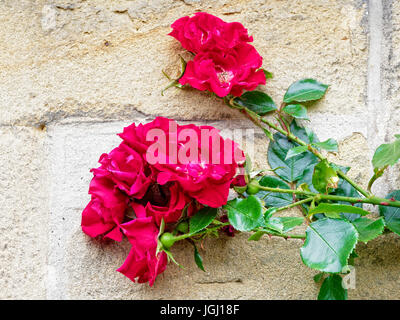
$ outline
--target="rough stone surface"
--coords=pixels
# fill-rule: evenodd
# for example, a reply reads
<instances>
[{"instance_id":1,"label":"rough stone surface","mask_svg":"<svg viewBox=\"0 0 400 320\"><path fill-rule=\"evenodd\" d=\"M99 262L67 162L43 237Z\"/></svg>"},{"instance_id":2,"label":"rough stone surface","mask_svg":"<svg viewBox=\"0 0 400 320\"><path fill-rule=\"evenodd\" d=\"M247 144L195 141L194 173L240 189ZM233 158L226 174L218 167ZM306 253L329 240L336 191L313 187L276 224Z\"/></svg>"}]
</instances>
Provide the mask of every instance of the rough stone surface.
<instances>
[{"instance_id":1,"label":"rough stone surface","mask_svg":"<svg viewBox=\"0 0 400 320\"><path fill-rule=\"evenodd\" d=\"M39 129L19 127L0 127L0 165L2 169L0 173L0 209L0 298L4 299L17 298L42 299L46 297L46 287L48 240L48 223L49 212L46 198L49 192L45 170L46 166L46 155L44 147L46 132Z\"/></svg>"},{"instance_id":2,"label":"rough stone surface","mask_svg":"<svg viewBox=\"0 0 400 320\"><path fill-rule=\"evenodd\" d=\"M341 121L356 124L358 132L362 127L362 118L356 116L356 111L362 111L366 79L367 46L364 21L365 5L357 1L225 1L221 0L193 2L173 1L38 1L4 1L0 3L1 41L8 44L0 54L2 73L0 81L0 115L1 123L40 124L70 116L86 116L92 118L125 119L131 117L134 110L150 115L166 115L184 119L219 119L223 117L239 117L236 113L225 108L217 108L214 101L203 92L170 90L162 97L159 91L169 82L161 73L162 68L172 75L177 73L180 67L178 54L184 52L176 40L166 35L170 30L169 25L179 17L201 10L216 14L228 21L241 21L254 36L254 44L264 58L264 66L276 75L267 88L273 97L280 98L284 89L292 82L301 78L312 76L332 85L329 95L322 105L313 107L312 119L322 119L318 114L346 113L350 118L340 117Z\"/></svg>"},{"instance_id":3,"label":"rough stone surface","mask_svg":"<svg viewBox=\"0 0 400 320\"><path fill-rule=\"evenodd\" d=\"M394 134L400 133L400 85L399 81L400 77L400 5L399 1L386 1L383 8L384 12L384 34L383 45L386 55L382 67L382 89L383 98L381 102L382 109L385 111L386 116L384 136L382 137L386 143L394 141ZM396 165L388 170L386 176L389 182L389 186L386 191L388 192L399 188L400 182L400 178L398 174L400 166Z\"/></svg>"},{"instance_id":4,"label":"rough stone surface","mask_svg":"<svg viewBox=\"0 0 400 320\"><path fill-rule=\"evenodd\" d=\"M350 176L359 183L366 184L372 171L368 160L378 145L400 131L399 59L400 45L400 5L398 1L324 0L269 1L215 0L206 1L138 0L71 0L2 0L0 4L0 43L5 44L0 52L0 163L3 169L0 178L0 299L21 298L80 299L191 299L315 299L319 288L311 278L316 273L303 265L298 254L302 241L266 238L258 242L246 242L246 233L233 238L208 239L201 252L207 272L203 273L194 265L192 249L184 244L173 246L175 257L186 268L182 270L171 263L152 289L145 285L136 285L114 270L121 265L129 249L129 243L100 243L85 236L80 229L81 211L89 200L88 187L91 176L89 169L95 166L100 155L119 143L116 133L133 121L148 121L160 115L201 124L211 124L222 130L252 128L249 121L203 92L169 89L162 97L159 91L169 83L161 71L176 77L180 69L179 54L190 59L174 38L167 36L171 23L180 17L198 11L207 11L229 21L241 21L254 37L254 44L264 59L264 67L276 75L263 89L279 103L287 86L300 78L313 77L331 85L323 101L309 105L310 124L322 141L332 136L339 141L339 153L329 155L329 159L339 164L351 166ZM350 299L399 299L399 265L400 239L392 234L356 248L360 258L356 260L356 288L349 291ZM400 186L399 169L396 165L377 183L373 190L382 195ZM265 168L267 143L262 142L262 131L255 130L254 168Z\"/></svg>"}]
</instances>

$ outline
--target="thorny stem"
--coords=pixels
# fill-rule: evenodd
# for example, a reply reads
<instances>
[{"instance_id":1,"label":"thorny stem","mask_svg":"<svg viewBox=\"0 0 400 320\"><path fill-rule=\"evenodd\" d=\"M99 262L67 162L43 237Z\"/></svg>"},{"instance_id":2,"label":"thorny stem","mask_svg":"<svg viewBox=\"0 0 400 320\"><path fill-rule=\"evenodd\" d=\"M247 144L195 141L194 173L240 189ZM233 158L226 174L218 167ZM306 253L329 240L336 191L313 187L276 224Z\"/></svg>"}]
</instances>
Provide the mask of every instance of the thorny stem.
<instances>
[{"instance_id":1,"label":"thorny stem","mask_svg":"<svg viewBox=\"0 0 400 320\"><path fill-rule=\"evenodd\" d=\"M231 223L227 222L214 227L206 229L200 232L192 234L193 233L189 233L174 237L175 241L175 242L179 241L196 236L202 235L214 230L230 225L230 224ZM290 238L299 239L305 239L306 235L304 234L281 234L270 232L263 230L267 234L271 236L273 236L282 237L286 239ZM301 203L304 203L304 201L300 201L292 205L297 205Z\"/></svg>"},{"instance_id":2,"label":"thorny stem","mask_svg":"<svg viewBox=\"0 0 400 320\"><path fill-rule=\"evenodd\" d=\"M282 211L305 203L310 202L314 199L314 197L310 197L305 199L304 199L293 203L286 206L284 206L279 208L278 207L276 211Z\"/></svg>"},{"instance_id":3,"label":"thorny stem","mask_svg":"<svg viewBox=\"0 0 400 320\"><path fill-rule=\"evenodd\" d=\"M227 226L231 224L228 222L220 224L219 225L211 228L206 229L202 231L195 233L188 233L175 237L175 242L178 241L195 236L202 235L214 230L216 230L225 226Z\"/></svg>"},{"instance_id":4,"label":"thorny stem","mask_svg":"<svg viewBox=\"0 0 400 320\"><path fill-rule=\"evenodd\" d=\"M288 235L274 235L277 236L284 237L286 239L290 238L297 239L305 239L306 237L306 235L304 234L290 234Z\"/></svg>"},{"instance_id":5,"label":"thorny stem","mask_svg":"<svg viewBox=\"0 0 400 320\"><path fill-rule=\"evenodd\" d=\"M368 197L372 196L371 193L370 193L366 191L360 186L352 180L344 173L340 170L338 170L337 173L341 178L345 180L350 184L363 195L363 196Z\"/></svg>"},{"instance_id":6,"label":"thorny stem","mask_svg":"<svg viewBox=\"0 0 400 320\"><path fill-rule=\"evenodd\" d=\"M367 198L362 198L341 196L315 193L307 191L286 189L274 188L269 187L259 186L259 189L270 192L285 193L308 196L310 198L314 198L314 197L318 200L322 200L341 201L348 202L352 204L359 203L367 203L375 205L398 207L400 208L400 201L394 201L389 199L381 198L374 196L370 196ZM300 204L298 202L293 204Z\"/></svg>"},{"instance_id":7,"label":"thorny stem","mask_svg":"<svg viewBox=\"0 0 400 320\"><path fill-rule=\"evenodd\" d=\"M282 234L269 232L265 230L260 230L262 231L270 236L274 236L281 237L287 239L291 238L296 239L305 239L306 237L306 235L304 234Z\"/></svg>"},{"instance_id":8,"label":"thorny stem","mask_svg":"<svg viewBox=\"0 0 400 320\"><path fill-rule=\"evenodd\" d=\"M373 183L380 177L381 177L388 166L387 164L386 166L385 166L374 172L374 174L371 178L368 184L367 189L370 193Z\"/></svg>"},{"instance_id":9,"label":"thorny stem","mask_svg":"<svg viewBox=\"0 0 400 320\"><path fill-rule=\"evenodd\" d=\"M293 141L302 146L307 146L309 151L311 152L321 160L324 160L325 158L317 149L310 145L291 133L287 130L280 128L268 120L260 116L254 112L246 108L240 109L251 119L253 123L254 123L261 128L263 128L260 122L261 122L284 135L289 139ZM338 170L337 174L343 179L349 183L358 191L365 197L371 197L372 195L352 180L345 174L342 171ZM231 102L229 105L232 106Z\"/></svg>"},{"instance_id":10,"label":"thorny stem","mask_svg":"<svg viewBox=\"0 0 400 320\"><path fill-rule=\"evenodd\" d=\"M244 111L249 117L252 121L254 123L258 126L262 128L263 128L259 123L260 121L277 131L284 135L289 139L303 146L307 146L309 151L310 151L321 160L325 159L319 151L315 148L305 142L291 133L279 127L268 120L259 116L259 115L250 110L246 109L243 109Z\"/></svg>"},{"instance_id":11,"label":"thorny stem","mask_svg":"<svg viewBox=\"0 0 400 320\"><path fill-rule=\"evenodd\" d=\"M370 192L371 186L374 181L370 181L368 192L364 189L339 169L336 174L351 185L361 194L366 198L346 197L333 195L319 194L305 191L264 187L260 186L260 189L273 192L288 193L297 194L310 197L318 196L318 200L344 201L352 204L359 203L367 203L377 205L396 207L400 207L400 201L395 201L377 197ZM235 103L233 99L224 98L224 102L231 108L238 109L250 118L251 121L260 128L264 129L262 123L282 134L291 140L302 146L307 146L308 150L314 154L318 158L322 161L326 159L317 149L312 146L291 133L288 129L282 128L252 111ZM296 206L296 203L292 204Z\"/></svg>"}]
</instances>

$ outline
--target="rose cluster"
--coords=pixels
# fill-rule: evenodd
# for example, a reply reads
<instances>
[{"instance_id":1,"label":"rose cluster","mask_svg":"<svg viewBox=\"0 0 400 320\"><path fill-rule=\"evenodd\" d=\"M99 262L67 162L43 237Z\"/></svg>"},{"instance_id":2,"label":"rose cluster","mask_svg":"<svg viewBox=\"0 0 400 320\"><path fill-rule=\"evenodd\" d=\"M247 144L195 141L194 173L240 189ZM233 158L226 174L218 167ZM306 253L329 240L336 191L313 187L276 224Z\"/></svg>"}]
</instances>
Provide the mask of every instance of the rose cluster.
<instances>
[{"instance_id":1,"label":"rose cluster","mask_svg":"<svg viewBox=\"0 0 400 320\"><path fill-rule=\"evenodd\" d=\"M163 250L158 250L158 241L161 223L166 225L166 230L181 219L192 216L203 206L216 208L226 204L230 186L237 176L238 167L244 160L244 156L238 145L231 140L222 138L218 131L210 126L178 125L174 120L158 117L148 124L130 125L119 135L123 140L120 145L107 154L101 155L98 168L92 169L93 175L89 188L91 199L82 214L82 230L91 237L105 237L120 242L125 234L132 246L126 261L118 270L133 281L154 283L156 276L166 270L167 256Z\"/></svg>"},{"instance_id":2,"label":"rose cluster","mask_svg":"<svg viewBox=\"0 0 400 320\"><path fill-rule=\"evenodd\" d=\"M224 97L231 93L234 96L240 96L244 90L250 91L255 89L258 85L266 83L266 76L261 68L262 64L262 58L253 46L248 43L254 41L242 24L236 22L228 23L215 16L202 12L200 12L191 17L186 16L179 19L172 24L173 31L169 34L178 40L184 48L196 55L193 60L188 62L183 76L179 79L179 83L183 85L188 84L197 89L202 91L207 90L214 93L220 97Z\"/></svg>"}]
</instances>

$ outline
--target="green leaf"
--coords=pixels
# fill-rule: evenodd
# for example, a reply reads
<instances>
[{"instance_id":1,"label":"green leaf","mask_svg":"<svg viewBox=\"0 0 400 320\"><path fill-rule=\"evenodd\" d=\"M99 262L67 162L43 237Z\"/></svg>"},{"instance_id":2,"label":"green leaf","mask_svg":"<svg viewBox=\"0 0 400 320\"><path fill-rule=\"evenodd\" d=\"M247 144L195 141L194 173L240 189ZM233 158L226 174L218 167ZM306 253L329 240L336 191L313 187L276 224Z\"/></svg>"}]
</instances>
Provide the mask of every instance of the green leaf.
<instances>
[{"instance_id":1,"label":"green leaf","mask_svg":"<svg viewBox=\"0 0 400 320\"><path fill-rule=\"evenodd\" d=\"M313 280L317 283L319 283L322 279L324 277L325 273L322 272L317 274L313 277Z\"/></svg>"},{"instance_id":2,"label":"green leaf","mask_svg":"<svg viewBox=\"0 0 400 320\"><path fill-rule=\"evenodd\" d=\"M257 193L257 197L263 200L268 207L282 207L291 204L293 199L291 194L287 193L278 193L266 191L261 190L261 191ZM259 181L259 185L266 187L286 189L290 189L290 187L282 180L276 177L267 175L262 177Z\"/></svg>"},{"instance_id":3,"label":"green leaf","mask_svg":"<svg viewBox=\"0 0 400 320\"><path fill-rule=\"evenodd\" d=\"M316 207L314 208L309 211L309 215L311 215L319 213L326 213L324 214L335 213L339 214L342 212L352 213L356 214L365 215L369 214L369 212L364 210L361 208L349 205L340 204L328 203L321 203Z\"/></svg>"},{"instance_id":4,"label":"green leaf","mask_svg":"<svg viewBox=\"0 0 400 320\"><path fill-rule=\"evenodd\" d=\"M159 232L157 237L157 241L156 254L154 255L158 256L158 254L163 248L163 246L160 240L161 235L164 233L165 227L165 222L163 217L161 220Z\"/></svg>"},{"instance_id":5,"label":"green leaf","mask_svg":"<svg viewBox=\"0 0 400 320\"><path fill-rule=\"evenodd\" d=\"M310 101L317 100L323 97L328 87L328 85L323 84L313 79L304 79L296 82L291 85L288 89L284 96L283 102L288 103L295 101L300 102Z\"/></svg>"},{"instance_id":6,"label":"green leaf","mask_svg":"<svg viewBox=\"0 0 400 320\"><path fill-rule=\"evenodd\" d=\"M316 164L314 164L312 165L304 171L304 174L302 178L297 182L296 186L298 189L300 185L305 184L307 185L311 192L318 192L314 187L312 183L312 179L314 171L314 168Z\"/></svg>"},{"instance_id":7,"label":"green leaf","mask_svg":"<svg viewBox=\"0 0 400 320\"><path fill-rule=\"evenodd\" d=\"M400 208L384 206L379 206L380 215L384 217L385 223L388 228L393 232L394 232L399 235L400 235ZM389 199L393 198L396 200L400 200L400 190L397 190L393 192L389 194L388 194L386 198Z\"/></svg>"},{"instance_id":8,"label":"green leaf","mask_svg":"<svg viewBox=\"0 0 400 320\"><path fill-rule=\"evenodd\" d=\"M354 259L359 257L355 251L353 250L348 260L348 265L350 265L354 266Z\"/></svg>"},{"instance_id":9,"label":"green leaf","mask_svg":"<svg viewBox=\"0 0 400 320\"><path fill-rule=\"evenodd\" d=\"M264 220L267 220L272 217L272 216L277 210L277 208L275 207L271 207L267 209L264 214Z\"/></svg>"},{"instance_id":10,"label":"green leaf","mask_svg":"<svg viewBox=\"0 0 400 320\"><path fill-rule=\"evenodd\" d=\"M375 239L377 237L382 233L384 229L384 225L383 218L380 218L374 221L364 217L352 221L353 224L357 230L359 235L359 240L366 243L371 240Z\"/></svg>"},{"instance_id":11,"label":"green leaf","mask_svg":"<svg viewBox=\"0 0 400 320\"><path fill-rule=\"evenodd\" d=\"M173 256L170 250L168 250L164 248L163 251L167 254L168 262L171 261L181 268L184 269L184 267L177 262Z\"/></svg>"},{"instance_id":12,"label":"green leaf","mask_svg":"<svg viewBox=\"0 0 400 320\"><path fill-rule=\"evenodd\" d=\"M314 168L314 172L312 178L312 183L316 190L322 193L327 193L329 190L329 188L334 188L334 189L338 187L339 178L335 170L331 167L326 159L324 159L317 164Z\"/></svg>"},{"instance_id":13,"label":"green leaf","mask_svg":"<svg viewBox=\"0 0 400 320\"><path fill-rule=\"evenodd\" d=\"M286 156L285 160L287 160L295 156L303 153L307 151L308 151L308 146L298 146L289 150Z\"/></svg>"},{"instance_id":14,"label":"green leaf","mask_svg":"<svg viewBox=\"0 0 400 320\"><path fill-rule=\"evenodd\" d=\"M329 139L323 142L321 142L313 143L313 145L328 151L338 151L338 145L337 141L331 138L329 138Z\"/></svg>"},{"instance_id":15,"label":"green leaf","mask_svg":"<svg viewBox=\"0 0 400 320\"><path fill-rule=\"evenodd\" d=\"M257 231L251 235L248 239L248 241L258 241L262 238L261 237L267 232L260 230L258 231Z\"/></svg>"},{"instance_id":16,"label":"green leaf","mask_svg":"<svg viewBox=\"0 0 400 320\"><path fill-rule=\"evenodd\" d=\"M275 224L273 220L272 218L272 223L266 223L266 228L262 230L267 230L272 231L274 233L278 234L282 234L282 232L283 226L278 222Z\"/></svg>"},{"instance_id":17,"label":"green leaf","mask_svg":"<svg viewBox=\"0 0 400 320\"><path fill-rule=\"evenodd\" d=\"M332 194L343 196L354 197L360 197L358 193L355 188L351 186L348 182L344 180L339 180L338 188L333 190ZM297 188L302 184L307 184L311 192L319 192L315 188L312 183L312 179L315 165L305 170L303 178L297 182ZM328 164L336 171L340 170L346 173L350 168L339 166L333 163ZM355 205L362 207L359 203ZM348 202L342 202L346 204ZM358 218L359 216L355 217Z\"/></svg>"},{"instance_id":18,"label":"green leaf","mask_svg":"<svg viewBox=\"0 0 400 320\"><path fill-rule=\"evenodd\" d=\"M194 259L196 264L199 268L200 269L205 272L205 270L203 264L203 260L200 254L199 253L197 248L195 244L194 247Z\"/></svg>"},{"instance_id":19,"label":"green leaf","mask_svg":"<svg viewBox=\"0 0 400 320\"><path fill-rule=\"evenodd\" d=\"M266 227L280 232L281 233L285 233L291 230L295 227L300 225L304 222L304 218L300 217L272 217L267 221L266 222Z\"/></svg>"},{"instance_id":20,"label":"green leaf","mask_svg":"<svg viewBox=\"0 0 400 320\"><path fill-rule=\"evenodd\" d=\"M326 272L333 272L331 273L341 272L343 268L347 265L347 260L349 257L357 242L357 232L354 226L350 223L344 220L330 219L325 218L316 221L310 224L306 231L306 239L301 251L301 257L304 264L311 268Z\"/></svg>"},{"instance_id":21,"label":"green leaf","mask_svg":"<svg viewBox=\"0 0 400 320\"><path fill-rule=\"evenodd\" d=\"M385 144L380 145L376 150L373 157L372 162L373 165L375 169L378 169L383 167L387 165L394 165L400 158L400 139L396 139L393 143Z\"/></svg>"},{"instance_id":22,"label":"green leaf","mask_svg":"<svg viewBox=\"0 0 400 320\"><path fill-rule=\"evenodd\" d=\"M270 79L273 78L273 74L270 72L262 68L263 71L265 75L266 79Z\"/></svg>"},{"instance_id":23,"label":"green leaf","mask_svg":"<svg viewBox=\"0 0 400 320\"><path fill-rule=\"evenodd\" d=\"M342 285L342 277L336 274L331 274L326 278L322 284L318 297L318 300L347 300L347 289L344 289Z\"/></svg>"},{"instance_id":24,"label":"green leaf","mask_svg":"<svg viewBox=\"0 0 400 320\"><path fill-rule=\"evenodd\" d=\"M337 171L341 171L346 174L351 168L352 167L347 167L335 164L336 163L330 163L330 166L336 170Z\"/></svg>"},{"instance_id":25,"label":"green leaf","mask_svg":"<svg viewBox=\"0 0 400 320\"><path fill-rule=\"evenodd\" d=\"M200 210L190 219L189 226L190 233L193 234L198 232L202 230L208 226L215 218L217 214L217 208L205 207Z\"/></svg>"},{"instance_id":26,"label":"green leaf","mask_svg":"<svg viewBox=\"0 0 400 320\"><path fill-rule=\"evenodd\" d=\"M259 91L248 91L241 96L234 99L234 102L240 106L245 107L250 110L260 115L264 115L269 112L278 109L271 97L263 92Z\"/></svg>"},{"instance_id":27,"label":"green leaf","mask_svg":"<svg viewBox=\"0 0 400 320\"><path fill-rule=\"evenodd\" d=\"M161 220L160 227L158 235L158 239L164 232L165 228L165 222L163 217Z\"/></svg>"},{"instance_id":28,"label":"green leaf","mask_svg":"<svg viewBox=\"0 0 400 320\"><path fill-rule=\"evenodd\" d=\"M302 217L276 217L281 220L281 222L283 225L283 232L285 233L290 231L297 226L299 226L304 223L304 218Z\"/></svg>"},{"instance_id":29,"label":"green leaf","mask_svg":"<svg viewBox=\"0 0 400 320\"><path fill-rule=\"evenodd\" d=\"M223 208L227 210L228 217L229 221L233 227L237 230L242 231L250 231L265 224L264 223L262 208L262 205L260 201L257 197L251 195L245 199L239 199L237 198L228 202Z\"/></svg>"},{"instance_id":30,"label":"green leaf","mask_svg":"<svg viewBox=\"0 0 400 320\"><path fill-rule=\"evenodd\" d=\"M243 185L245 186L233 186L233 188L237 193L242 194L247 190L247 185Z\"/></svg>"},{"instance_id":31,"label":"green leaf","mask_svg":"<svg viewBox=\"0 0 400 320\"><path fill-rule=\"evenodd\" d=\"M305 141L307 141L311 144L314 143L318 143L319 141L319 140L316 134L309 128L305 127L304 130L306 134L307 138L307 140L302 139Z\"/></svg>"},{"instance_id":32,"label":"green leaf","mask_svg":"<svg viewBox=\"0 0 400 320\"><path fill-rule=\"evenodd\" d=\"M285 113L295 118L300 119L304 119L309 120L308 116L307 115L307 110L303 105L297 104L291 104L284 107L283 110Z\"/></svg>"},{"instance_id":33,"label":"green leaf","mask_svg":"<svg viewBox=\"0 0 400 320\"><path fill-rule=\"evenodd\" d=\"M269 234L284 235L290 238L290 234L286 234L297 226L301 225L304 221L304 218L300 217L273 217L267 214L265 216L265 227L261 230L259 230L252 234L248 239L248 241L259 241L261 237L265 234ZM276 212L276 208L275 209Z\"/></svg>"},{"instance_id":34,"label":"green leaf","mask_svg":"<svg viewBox=\"0 0 400 320\"><path fill-rule=\"evenodd\" d=\"M295 119L291 122L290 127L290 129L291 133L298 137L302 140L306 142L306 143L319 142L319 140L317 136L310 128L304 127L300 124L298 123L296 119Z\"/></svg>"},{"instance_id":35,"label":"green leaf","mask_svg":"<svg viewBox=\"0 0 400 320\"><path fill-rule=\"evenodd\" d=\"M279 133L274 133L274 141L269 144L268 153L268 161L271 168L277 168L275 172L277 175L286 181L290 182L294 182L303 178L306 170L314 164L318 163L318 158L309 151L303 153L285 160L289 150L299 145L290 141L283 135ZM309 138L305 129L297 125L296 121L292 121L290 128L292 133L308 143L309 142Z\"/></svg>"}]
</instances>

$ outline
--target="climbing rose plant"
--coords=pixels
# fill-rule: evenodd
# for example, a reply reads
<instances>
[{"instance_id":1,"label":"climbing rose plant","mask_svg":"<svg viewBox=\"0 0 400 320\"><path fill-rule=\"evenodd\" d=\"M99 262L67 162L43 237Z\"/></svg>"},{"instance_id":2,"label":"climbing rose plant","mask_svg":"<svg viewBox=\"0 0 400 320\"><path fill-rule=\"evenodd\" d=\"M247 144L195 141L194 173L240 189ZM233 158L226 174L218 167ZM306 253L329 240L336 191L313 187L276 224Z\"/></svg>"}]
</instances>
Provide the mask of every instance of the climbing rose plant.
<instances>
[{"instance_id":1,"label":"climbing rose plant","mask_svg":"<svg viewBox=\"0 0 400 320\"><path fill-rule=\"evenodd\" d=\"M152 286L157 276L165 270L168 261L176 262L171 252L172 245L181 240L189 241L194 247L194 261L204 271L203 260L195 244L207 237L218 236L219 230L233 237L236 232L250 232L249 241L259 241L263 236L302 239L304 243L300 250L301 259L305 265L320 272L313 279L322 285L317 299L347 299L347 290L342 284L342 276L348 273L356 257L356 244L361 241L366 243L385 233L400 233L400 190L394 190L383 199L372 192L373 183L381 177L387 168L396 164L400 158L400 135L396 135L391 143L383 144L377 148L372 160L374 172L366 188L349 178L347 172L351 169L328 161L326 153L338 151L338 143L332 138L322 142L310 128L302 126L301 120L308 120L307 105L324 97L329 86L310 78L296 81L285 92L282 103L278 106L267 93L255 89L273 75L262 67L262 57L250 43L253 39L239 22L228 23L210 14L200 12L191 17L183 17L173 23L170 35L177 39L183 47L194 55L194 59L187 62L182 58L182 74L176 79L172 80L166 89L172 87L183 89L190 86L201 91L208 91L228 107L236 110L248 118L265 133L265 137L269 140L268 157L269 170L252 172L250 160L235 142L223 138L215 128L209 126L179 125L173 120L159 117L150 123L127 126L120 135L123 141L118 147L100 157L100 167L92 169L93 177L89 189L91 200L82 213L82 229L87 235L121 241L125 234L132 246L126 261L118 270L133 281L147 282ZM378 206L380 215L377 219L368 211L363 209L363 203ZM298 216L280 216L281 211L298 208ZM293 233L301 224L306 229L305 233Z\"/></svg>"}]
</instances>

